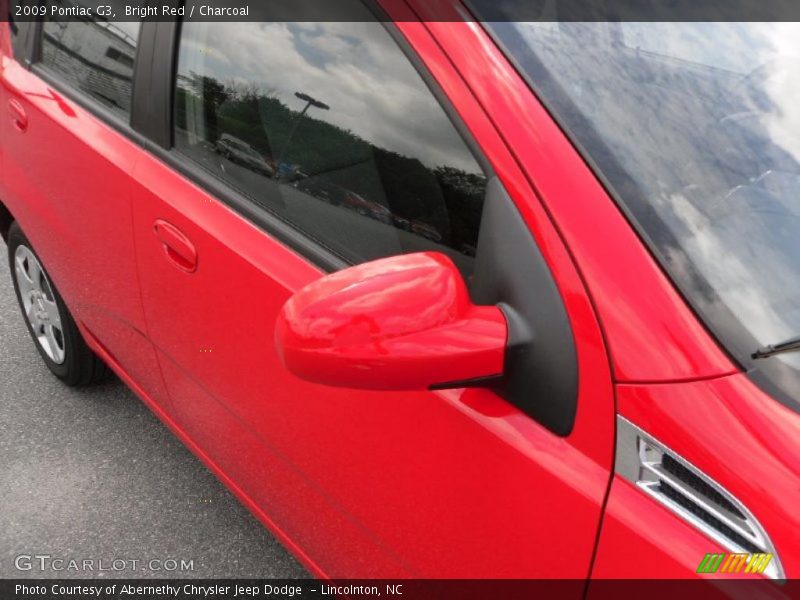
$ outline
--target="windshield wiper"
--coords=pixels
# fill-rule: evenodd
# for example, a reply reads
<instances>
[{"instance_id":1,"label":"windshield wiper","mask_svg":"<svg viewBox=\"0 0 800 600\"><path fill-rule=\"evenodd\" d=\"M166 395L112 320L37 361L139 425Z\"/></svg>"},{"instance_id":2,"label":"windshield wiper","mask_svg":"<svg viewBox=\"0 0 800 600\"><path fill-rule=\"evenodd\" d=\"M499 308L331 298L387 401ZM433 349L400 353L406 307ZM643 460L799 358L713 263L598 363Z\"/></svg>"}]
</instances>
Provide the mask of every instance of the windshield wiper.
<instances>
[{"instance_id":1,"label":"windshield wiper","mask_svg":"<svg viewBox=\"0 0 800 600\"><path fill-rule=\"evenodd\" d=\"M799 336L777 344L764 346L752 354L752 358L756 359L769 357L778 354L786 352L796 351L800 350L800 336Z\"/></svg>"}]
</instances>

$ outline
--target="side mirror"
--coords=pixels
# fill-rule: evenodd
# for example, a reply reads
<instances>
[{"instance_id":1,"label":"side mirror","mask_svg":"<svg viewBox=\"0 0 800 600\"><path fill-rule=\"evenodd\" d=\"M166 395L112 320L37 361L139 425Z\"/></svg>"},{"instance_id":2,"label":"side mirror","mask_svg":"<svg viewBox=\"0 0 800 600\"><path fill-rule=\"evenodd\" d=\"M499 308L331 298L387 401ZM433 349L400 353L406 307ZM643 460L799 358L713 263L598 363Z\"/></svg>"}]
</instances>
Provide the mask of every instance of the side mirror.
<instances>
[{"instance_id":1,"label":"side mirror","mask_svg":"<svg viewBox=\"0 0 800 600\"><path fill-rule=\"evenodd\" d=\"M441 253L423 252L377 260L331 274L305 287L289 299L281 311L276 328L276 347L286 368L299 377L316 383L351 388L393 390L416 390L462 386L470 382L502 375L508 326L502 312L497 306L479 306L472 304L463 278L451 260Z\"/></svg>"}]
</instances>

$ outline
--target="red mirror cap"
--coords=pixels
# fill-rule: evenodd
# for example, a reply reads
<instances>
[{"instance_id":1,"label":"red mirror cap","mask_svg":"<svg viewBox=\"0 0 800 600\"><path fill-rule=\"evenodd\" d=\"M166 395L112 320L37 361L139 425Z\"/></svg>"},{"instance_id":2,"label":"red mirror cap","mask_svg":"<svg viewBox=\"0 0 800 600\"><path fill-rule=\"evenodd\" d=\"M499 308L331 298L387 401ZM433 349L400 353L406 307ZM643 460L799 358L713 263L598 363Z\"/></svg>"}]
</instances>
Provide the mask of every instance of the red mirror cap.
<instances>
[{"instance_id":1,"label":"red mirror cap","mask_svg":"<svg viewBox=\"0 0 800 600\"><path fill-rule=\"evenodd\" d=\"M450 259L438 252L406 255L382 259L340 271L315 282L301 290L286 303L278 319L275 342L285 366L297 376L317 383L345 387L393 390L425 389L453 382L492 377L502 374L507 334L506 320L500 308L472 305L460 273Z\"/></svg>"}]
</instances>

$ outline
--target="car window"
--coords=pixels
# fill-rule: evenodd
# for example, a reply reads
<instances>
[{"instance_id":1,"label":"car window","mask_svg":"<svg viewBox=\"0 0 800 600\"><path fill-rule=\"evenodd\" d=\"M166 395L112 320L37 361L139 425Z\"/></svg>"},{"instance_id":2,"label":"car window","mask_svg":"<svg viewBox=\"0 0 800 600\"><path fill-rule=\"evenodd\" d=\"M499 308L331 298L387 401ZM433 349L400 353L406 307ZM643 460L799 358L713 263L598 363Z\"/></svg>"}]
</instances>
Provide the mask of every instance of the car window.
<instances>
[{"instance_id":1,"label":"car window","mask_svg":"<svg viewBox=\"0 0 800 600\"><path fill-rule=\"evenodd\" d=\"M47 18L43 25L42 50L42 63L73 85L115 111L125 115L130 114L133 73L137 42L140 26L139 22L112 22L96 20L76 21L60 21Z\"/></svg>"},{"instance_id":2,"label":"car window","mask_svg":"<svg viewBox=\"0 0 800 600\"><path fill-rule=\"evenodd\" d=\"M447 253L465 273L471 273L487 179L469 149L425 82L385 28L365 10L361 22L276 22L267 5L256 9L264 22L232 23L184 22L180 44L175 109L175 143L177 150L221 178L258 205L273 213L351 264L406 252L436 250Z\"/></svg>"}]
</instances>

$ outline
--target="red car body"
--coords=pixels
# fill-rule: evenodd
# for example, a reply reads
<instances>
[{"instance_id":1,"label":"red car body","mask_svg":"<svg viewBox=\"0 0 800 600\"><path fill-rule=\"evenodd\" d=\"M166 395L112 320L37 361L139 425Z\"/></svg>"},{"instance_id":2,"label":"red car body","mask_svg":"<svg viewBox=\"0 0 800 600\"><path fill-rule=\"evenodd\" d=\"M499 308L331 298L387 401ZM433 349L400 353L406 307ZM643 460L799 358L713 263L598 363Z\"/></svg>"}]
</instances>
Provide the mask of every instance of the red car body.
<instances>
[{"instance_id":1,"label":"red car body","mask_svg":"<svg viewBox=\"0 0 800 600\"><path fill-rule=\"evenodd\" d=\"M71 310L88 344L228 487L315 575L326 577L568 578L693 577L704 555L726 549L614 472L617 415L642 429L711 478L748 507L768 533L787 576L800 574L800 454L797 450L800 416L761 391L735 366L691 310L583 159L480 24L464 20L451 2L382 1L409 46L429 70L486 156L537 242L562 296L575 339L579 377L577 413L571 434L559 437L485 387L437 390L377 391L328 387L305 381L286 369L273 341L283 305L297 292L325 275L318 267L266 233L13 58L7 29L0 26L0 99L4 116L0 129L0 199L4 216L20 222ZM493 347L484 338L464 342L492 373ZM496 315L484 314L490 335ZM423 19L409 18L412 6ZM314 357L291 355L301 363Z\"/></svg>"}]
</instances>

